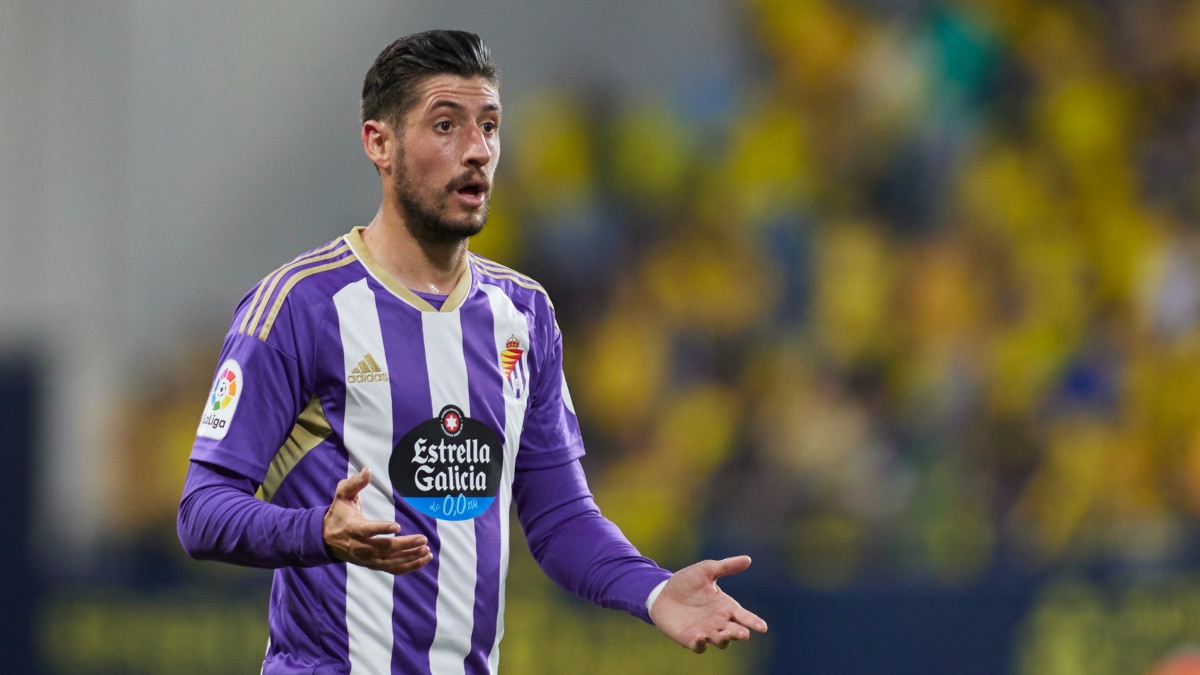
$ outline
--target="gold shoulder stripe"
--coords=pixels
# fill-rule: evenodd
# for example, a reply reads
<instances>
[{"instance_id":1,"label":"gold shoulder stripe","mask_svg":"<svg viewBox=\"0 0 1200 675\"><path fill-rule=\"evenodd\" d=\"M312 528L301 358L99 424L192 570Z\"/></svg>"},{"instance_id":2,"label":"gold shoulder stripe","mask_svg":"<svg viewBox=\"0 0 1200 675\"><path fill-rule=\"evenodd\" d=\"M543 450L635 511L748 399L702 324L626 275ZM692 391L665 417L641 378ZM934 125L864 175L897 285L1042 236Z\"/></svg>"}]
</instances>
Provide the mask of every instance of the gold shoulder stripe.
<instances>
[{"instance_id":1,"label":"gold shoulder stripe","mask_svg":"<svg viewBox=\"0 0 1200 675\"><path fill-rule=\"evenodd\" d=\"M294 267L310 259L320 255L336 247L342 242L342 238L338 238L317 249L298 256L288 263L280 267L265 278L259 285L239 329L239 333L246 335L251 322L251 318L255 313L255 309L262 298L265 290L269 287L273 288L277 282L278 278Z\"/></svg>"},{"instance_id":2,"label":"gold shoulder stripe","mask_svg":"<svg viewBox=\"0 0 1200 675\"><path fill-rule=\"evenodd\" d=\"M308 452L315 448L332 433L331 426L324 414L319 400L315 395L299 416L283 445L272 459L261 487L261 494L264 501L270 502L286 477Z\"/></svg>"},{"instance_id":3,"label":"gold shoulder stripe","mask_svg":"<svg viewBox=\"0 0 1200 675\"><path fill-rule=\"evenodd\" d=\"M270 278L270 283L264 282L259 290L265 289L260 298L256 296L253 311L248 311L241 330L243 334L254 334L266 308L280 281L289 273L305 265L310 264L335 257L345 252L348 248L343 240L339 239L334 241L322 248L300 257L276 271Z\"/></svg>"},{"instance_id":4,"label":"gold shoulder stripe","mask_svg":"<svg viewBox=\"0 0 1200 675\"><path fill-rule=\"evenodd\" d=\"M537 284L536 280L513 269L478 255L473 255L473 259L481 270L492 273L511 275L518 278L522 279L531 284Z\"/></svg>"},{"instance_id":5,"label":"gold shoulder stripe","mask_svg":"<svg viewBox=\"0 0 1200 675\"><path fill-rule=\"evenodd\" d=\"M495 278L501 278L511 280L526 288L546 292L543 286L533 278L477 255L473 255L473 260L482 273Z\"/></svg>"},{"instance_id":6,"label":"gold shoulder stripe","mask_svg":"<svg viewBox=\"0 0 1200 675\"><path fill-rule=\"evenodd\" d=\"M305 264L337 256L345 242L340 238L330 242L324 246L294 259L267 276L259 286L253 298L239 329L240 334L252 334L252 326L258 323L263 311L266 302L272 295L281 278L289 272Z\"/></svg>"},{"instance_id":7,"label":"gold shoulder stripe","mask_svg":"<svg viewBox=\"0 0 1200 675\"><path fill-rule=\"evenodd\" d=\"M528 289L537 291L548 296L548 294L542 285L539 283L517 274L510 274L492 271L487 271L486 274L489 278L509 280L514 282L520 286Z\"/></svg>"},{"instance_id":8,"label":"gold shoulder stripe","mask_svg":"<svg viewBox=\"0 0 1200 675\"><path fill-rule=\"evenodd\" d=\"M357 260L354 256L350 255L335 261L314 267L304 269L292 275L282 287L271 306L270 310L263 321L258 337L261 341L266 341L273 324L276 319L289 292L298 282L312 275L347 265Z\"/></svg>"},{"instance_id":9,"label":"gold shoulder stripe","mask_svg":"<svg viewBox=\"0 0 1200 675\"><path fill-rule=\"evenodd\" d=\"M511 281L524 288L538 292L545 296L552 309L554 308L553 302L548 293L541 284L517 273L505 273L488 270L484 272L489 278L507 280Z\"/></svg>"}]
</instances>

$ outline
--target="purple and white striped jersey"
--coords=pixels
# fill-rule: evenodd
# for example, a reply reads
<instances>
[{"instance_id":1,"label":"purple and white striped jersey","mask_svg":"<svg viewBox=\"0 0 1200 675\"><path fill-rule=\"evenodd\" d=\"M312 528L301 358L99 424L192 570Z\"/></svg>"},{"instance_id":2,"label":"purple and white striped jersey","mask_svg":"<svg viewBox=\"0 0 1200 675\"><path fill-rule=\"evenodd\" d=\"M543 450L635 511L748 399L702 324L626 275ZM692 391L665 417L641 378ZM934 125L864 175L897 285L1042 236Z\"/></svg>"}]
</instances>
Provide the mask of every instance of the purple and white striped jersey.
<instances>
[{"instance_id":1,"label":"purple and white striped jersey","mask_svg":"<svg viewBox=\"0 0 1200 675\"><path fill-rule=\"evenodd\" d=\"M509 554L509 510L524 474L575 463L584 451L561 366L561 337L546 292L532 279L470 253L469 270L439 310L399 283L371 259L358 229L279 268L248 293L235 313L193 448L192 461L224 469L260 485L262 500L287 509L325 509L338 482L365 466L372 469L372 483L359 495L366 518L398 521L404 534L427 534L434 561L417 572L399 576L326 560L276 568L271 596L270 641L263 673L495 673L503 629L504 586ZM669 574L644 558L620 563L627 581L609 584L628 599L604 602L647 618L637 605ZM590 559L553 562L567 569L587 569ZM250 543L267 550L274 543Z\"/></svg>"}]
</instances>

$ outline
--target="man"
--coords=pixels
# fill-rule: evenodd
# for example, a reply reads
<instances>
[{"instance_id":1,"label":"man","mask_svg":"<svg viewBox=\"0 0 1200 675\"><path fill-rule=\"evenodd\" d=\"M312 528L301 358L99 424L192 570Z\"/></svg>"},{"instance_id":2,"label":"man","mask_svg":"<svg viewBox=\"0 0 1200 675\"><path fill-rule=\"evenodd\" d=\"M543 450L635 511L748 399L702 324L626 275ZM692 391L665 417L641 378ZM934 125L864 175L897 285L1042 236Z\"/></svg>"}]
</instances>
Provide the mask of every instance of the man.
<instances>
[{"instance_id":1,"label":"man","mask_svg":"<svg viewBox=\"0 0 1200 675\"><path fill-rule=\"evenodd\" d=\"M579 465L583 447L561 365L561 339L546 292L530 278L468 252L467 240L484 226L500 145L498 73L482 40L464 31L433 31L404 37L382 51L365 78L362 103L362 144L381 177L382 205L371 223L281 266L247 294L235 313L193 448L177 525L182 544L192 557L274 569L264 673L492 673L497 669L508 556L508 511L513 502L535 559L556 583L590 601L635 614L694 652L744 639L767 625L719 589L715 580L748 567L747 556L698 563L672 575L642 556L596 508Z\"/></svg>"}]
</instances>

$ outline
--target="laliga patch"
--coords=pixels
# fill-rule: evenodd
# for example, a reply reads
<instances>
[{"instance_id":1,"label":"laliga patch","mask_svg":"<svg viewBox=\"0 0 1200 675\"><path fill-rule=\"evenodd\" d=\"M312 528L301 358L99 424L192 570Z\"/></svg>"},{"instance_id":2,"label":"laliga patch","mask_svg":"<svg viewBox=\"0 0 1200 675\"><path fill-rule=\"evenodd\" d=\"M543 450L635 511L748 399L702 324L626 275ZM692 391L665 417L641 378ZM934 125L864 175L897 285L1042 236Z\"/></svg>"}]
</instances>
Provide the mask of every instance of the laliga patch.
<instances>
[{"instance_id":1,"label":"laliga patch","mask_svg":"<svg viewBox=\"0 0 1200 675\"><path fill-rule=\"evenodd\" d=\"M219 440L224 438L232 421L238 402L243 394L244 380L240 365L235 359L227 359L220 367L205 407L197 432L197 436Z\"/></svg>"},{"instance_id":2,"label":"laliga patch","mask_svg":"<svg viewBox=\"0 0 1200 675\"><path fill-rule=\"evenodd\" d=\"M503 462L502 440L496 432L483 423L467 418L458 406L448 405L435 418L425 421L413 429L394 447L389 463L389 472L394 488L406 502L422 513L443 520L466 520L478 517L492 505L498 492Z\"/></svg>"}]
</instances>

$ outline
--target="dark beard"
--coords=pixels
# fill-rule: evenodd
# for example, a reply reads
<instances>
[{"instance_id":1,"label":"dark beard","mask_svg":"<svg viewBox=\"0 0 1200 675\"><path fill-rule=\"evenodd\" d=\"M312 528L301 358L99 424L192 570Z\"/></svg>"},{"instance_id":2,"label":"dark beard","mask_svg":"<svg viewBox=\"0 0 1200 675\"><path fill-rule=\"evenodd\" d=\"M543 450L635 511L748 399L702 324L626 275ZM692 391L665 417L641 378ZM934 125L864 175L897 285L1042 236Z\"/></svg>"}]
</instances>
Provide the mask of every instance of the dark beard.
<instances>
[{"instance_id":1,"label":"dark beard","mask_svg":"<svg viewBox=\"0 0 1200 675\"><path fill-rule=\"evenodd\" d=\"M398 202L406 217L406 224L413 237L422 242L432 244L451 244L460 242L479 233L486 222L488 213L487 202L480 208L479 219L466 222L456 222L445 219L430 199L423 199L416 188L401 177L396 178L395 189ZM454 191L447 188L443 194L443 200L453 197Z\"/></svg>"}]
</instances>

